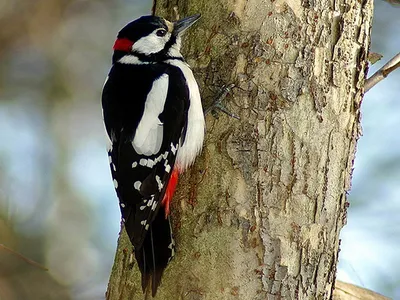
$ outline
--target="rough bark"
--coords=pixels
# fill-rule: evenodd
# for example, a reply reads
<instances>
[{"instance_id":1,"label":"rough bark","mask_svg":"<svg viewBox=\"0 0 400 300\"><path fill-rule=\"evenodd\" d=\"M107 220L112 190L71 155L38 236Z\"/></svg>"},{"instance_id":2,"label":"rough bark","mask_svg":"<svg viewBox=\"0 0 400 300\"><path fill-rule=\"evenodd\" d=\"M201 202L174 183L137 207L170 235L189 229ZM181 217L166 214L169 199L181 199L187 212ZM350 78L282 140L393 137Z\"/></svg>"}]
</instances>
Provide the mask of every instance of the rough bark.
<instances>
[{"instance_id":1,"label":"rough bark","mask_svg":"<svg viewBox=\"0 0 400 300\"><path fill-rule=\"evenodd\" d=\"M156 14L174 20L177 12L181 17L200 12L203 16L198 25L187 33L184 50L185 56L192 67L200 85L205 103L209 103L220 87L233 82L236 86L227 101L229 109L241 117L240 121L224 115L207 117L207 137L202 155L181 180L173 205L173 226L176 237L177 255L166 271L156 299L329 299L332 295L338 257L339 233L346 220L346 195L349 189L357 139L360 135L359 108L363 94L362 89L366 72L372 13L372 0L256 0L176 1L158 0L155 6ZM120 238L115 263L108 290L108 299L143 299L138 269L129 267L131 247L124 233Z\"/></svg>"}]
</instances>

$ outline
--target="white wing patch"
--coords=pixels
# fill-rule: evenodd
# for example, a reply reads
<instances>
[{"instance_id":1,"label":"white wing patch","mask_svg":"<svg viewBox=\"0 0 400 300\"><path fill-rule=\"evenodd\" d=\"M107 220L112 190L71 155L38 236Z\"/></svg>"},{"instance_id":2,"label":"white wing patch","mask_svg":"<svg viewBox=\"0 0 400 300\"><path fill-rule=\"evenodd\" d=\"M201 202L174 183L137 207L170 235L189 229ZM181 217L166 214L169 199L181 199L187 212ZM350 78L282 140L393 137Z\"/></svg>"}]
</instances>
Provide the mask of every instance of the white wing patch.
<instances>
[{"instance_id":1,"label":"white wing patch","mask_svg":"<svg viewBox=\"0 0 400 300\"><path fill-rule=\"evenodd\" d=\"M168 92L169 76L164 74L154 81L145 103L144 112L136 130L132 145L136 152L147 156L158 153L161 147L163 136L163 125L158 117L163 111Z\"/></svg>"}]
</instances>

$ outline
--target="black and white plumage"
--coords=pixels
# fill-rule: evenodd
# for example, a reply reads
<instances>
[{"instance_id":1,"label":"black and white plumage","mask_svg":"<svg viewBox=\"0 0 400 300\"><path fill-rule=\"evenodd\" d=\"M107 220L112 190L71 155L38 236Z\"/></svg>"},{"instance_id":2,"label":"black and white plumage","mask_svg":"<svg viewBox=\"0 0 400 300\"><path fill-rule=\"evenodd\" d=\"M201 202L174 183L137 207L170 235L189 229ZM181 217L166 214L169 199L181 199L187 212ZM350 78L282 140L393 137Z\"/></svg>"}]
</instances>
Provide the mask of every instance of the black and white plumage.
<instances>
[{"instance_id":1,"label":"black and white plumage","mask_svg":"<svg viewBox=\"0 0 400 300\"><path fill-rule=\"evenodd\" d=\"M180 50L182 33L194 23L201 15L196 15L173 23L157 16L144 16L126 25L119 33L114 45L113 64L103 88L102 100L104 120L107 133L110 139L109 158L114 185L119 199L123 222L134 248L135 254L142 276L142 287L144 292L148 286L151 278L152 292L154 296L160 283L162 273L175 252L175 245L169 220L169 206L177 181L177 176L191 165L201 150L204 138L205 126L204 116L198 86L191 70L182 57Z\"/></svg>"}]
</instances>

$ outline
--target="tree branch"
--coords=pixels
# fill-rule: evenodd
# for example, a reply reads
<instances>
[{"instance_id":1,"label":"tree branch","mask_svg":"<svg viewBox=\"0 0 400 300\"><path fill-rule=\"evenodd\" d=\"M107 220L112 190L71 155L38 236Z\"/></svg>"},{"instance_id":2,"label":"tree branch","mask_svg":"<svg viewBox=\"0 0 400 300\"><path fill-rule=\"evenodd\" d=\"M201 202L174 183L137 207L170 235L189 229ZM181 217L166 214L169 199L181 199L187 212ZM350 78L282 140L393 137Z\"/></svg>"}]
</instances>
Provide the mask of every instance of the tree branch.
<instances>
[{"instance_id":1,"label":"tree branch","mask_svg":"<svg viewBox=\"0 0 400 300\"><path fill-rule=\"evenodd\" d=\"M15 251L9 248L3 244L0 244L0 250L2 249L10 253L15 256L31 265L32 265L46 271L48 271L48 269L40 264L30 259Z\"/></svg>"},{"instance_id":2,"label":"tree branch","mask_svg":"<svg viewBox=\"0 0 400 300\"><path fill-rule=\"evenodd\" d=\"M337 280L335 283L335 288L334 293L333 300L354 300L358 299L371 300L390 300L390 299L384 296L377 293L361 287L351 284L343 282Z\"/></svg>"},{"instance_id":3,"label":"tree branch","mask_svg":"<svg viewBox=\"0 0 400 300\"><path fill-rule=\"evenodd\" d=\"M392 72L399 67L400 67L400 53L399 53L395 56L387 63L369 78L365 81L364 91L365 93L367 92L374 86L385 78Z\"/></svg>"}]
</instances>

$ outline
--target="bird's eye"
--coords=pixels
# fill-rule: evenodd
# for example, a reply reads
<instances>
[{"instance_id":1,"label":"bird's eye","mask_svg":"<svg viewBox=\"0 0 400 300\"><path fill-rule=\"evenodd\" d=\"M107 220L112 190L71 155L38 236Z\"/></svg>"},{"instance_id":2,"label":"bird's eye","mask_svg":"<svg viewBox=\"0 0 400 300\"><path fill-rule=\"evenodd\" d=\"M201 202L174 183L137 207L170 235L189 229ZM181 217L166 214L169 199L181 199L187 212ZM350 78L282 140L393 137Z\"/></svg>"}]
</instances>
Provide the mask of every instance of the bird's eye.
<instances>
[{"instance_id":1,"label":"bird's eye","mask_svg":"<svg viewBox=\"0 0 400 300\"><path fill-rule=\"evenodd\" d=\"M166 35L167 31L163 29L159 29L161 30L157 30L156 35L161 37Z\"/></svg>"}]
</instances>

